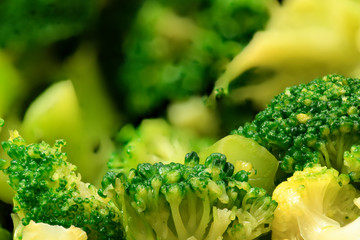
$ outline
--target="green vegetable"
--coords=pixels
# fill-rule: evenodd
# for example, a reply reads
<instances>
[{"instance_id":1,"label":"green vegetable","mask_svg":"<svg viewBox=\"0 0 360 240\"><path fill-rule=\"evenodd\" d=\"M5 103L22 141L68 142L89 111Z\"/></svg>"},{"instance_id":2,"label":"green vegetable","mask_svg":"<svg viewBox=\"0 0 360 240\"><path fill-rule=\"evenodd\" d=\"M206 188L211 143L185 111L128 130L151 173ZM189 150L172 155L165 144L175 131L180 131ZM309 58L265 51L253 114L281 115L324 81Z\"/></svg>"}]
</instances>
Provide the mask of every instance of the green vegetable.
<instances>
[{"instance_id":1,"label":"green vegetable","mask_svg":"<svg viewBox=\"0 0 360 240\"><path fill-rule=\"evenodd\" d=\"M36 240L40 239L55 240L88 240L86 233L81 229L71 226L70 228L66 228L59 226L53 226L48 224L42 223L35 223L34 221L30 221L28 225L24 227L20 222L19 226L15 230L14 238L18 240L17 235L21 233L21 240Z\"/></svg>"},{"instance_id":2,"label":"green vegetable","mask_svg":"<svg viewBox=\"0 0 360 240\"><path fill-rule=\"evenodd\" d=\"M277 186L273 194L273 199L277 201L279 205L275 212L275 216L272 229L272 240L289 239L323 240L348 239L357 239L360 224L359 193L349 182L350 180L347 174L340 174L334 169L328 169L319 165L305 168L303 171L298 171L286 181Z\"/></svg>"},{"instance_id":3,"label":"green vegetable","mask_svg":"<svg viewBox=\"0 0 360 240\"><path fill-rule=\"evenodd\" d=\"M303 169L308 163L318 163L329 168L332 167L342 172L345 172L343 158L344 151L349 150L351 146L360 142L359 125L360 121L359 110L360 100L358 96L360 89L360 79L353 78L349 78L339 75L329 75L316 79L309 83L287 88L284 92L275 97L266 109L257 114L254 121L246 124L234 132L253 139L266 148L281 162L280 166L282 170L288 173Z\"/></svg>"},{"instance_id":4,"label":"green vegetable","mask_svg":"<svg viewBox=\"0 0 360 240\"><path fill-rule=\"evenodd\" d=\"M90 239L124 239L124 235L122 226L120 222L120 212L108 198L102 198L97 194L97 190L93 185L82 182L80 175L76 173L76 167L67 161L67 155L61 151L66 142L60 140L52 147L45 142L27 145L17 132L12 132L10 140L2 143L3 148L12 160L9 166L2 170L9 176L9 184L16 192L14 199L14 211L20 219L22 224L26 226L32 221L39 223L46 223L52 225L58 225L67 228L73 225L84 230Z\"/></svg>"},{"instance_id":5,"label":"green vegetable","mask_svg":"<svg viewBox=\"0 0 360 240\"><path fill-rule=\"evenodd\" d=\"M201 150L199 154L200 159L204 160L209 154L216 152L224 154L227 158L228 162L232 163L235 167L235 171L245 170L249 171L255 170L255 174L249 176L249 182L252 186L264 188L270 195L275 187L274 182L276 173L279 165L277 159L266 149L253 140L252 139L237 135L228 135L207 148Z\"/></svg>"},{"instance_id":6,"label":"green vegetable","mask_svg":"<svg viewBox=\"0 0 360 240\"><path fill-rule=\"evenodd\" d=\"M344 172L349 174L351 180L355 182L359 182L360 180L360 147L359 145L355 145L351 147L349 151L345 151L344 154L344 166L343 168Z\"/></svg>"},{"instance_id":7,"label":"green vegetable","mask_svg":"<svg viewBox=\"0 0 360 240\"><path fill-rule=\"evenodd\" d=\"M101 181L101 177L106 166L106 159L114 149L110 139L110 131L106 129L108 124L115 118L108 112L104 115L108 116L107 120L102 120L100 115L91 119L93 113L84 107L71 79L58 82L52 85L33 101L26 111L21 127L22 134L28 141L35 142L41 141L52 142L58 139L66 139L69 144L67 151L70 161L78 167L78 171L86 181L94 184ZM106 108L106 103L103 108ZM99 111L98 114L103 113Z\"/></svg>"},{"instance_id":8,"label":"green vegetable","mask_svg":"<svg viewBox=\"0 0 360 240\"><path fill-rule=\"evenodd\" d=\"M117 151L113 154L108 162L108 167L111 169L116 170L115 169L127 172L132 168L136 168L138 164L146 162L152 164L159 162L165 163L176 162L181 163L186 153L193 151L199 151L211 145L214 141L208 138L199 137L197 133L190 130L173 126L164 120L165 119L144 119L137 128L130 124L127 125L122 128L117 135L116 139L117 145Z\"/></svg>"},{"instance_id":9,"label":"green vegetable","mask_svg":"<svg viewBox=\"0 0 360 240\"><path fill-rule=\"evenodd\" d=\"M92 0L88 1L73 1L67 0L63 1L55 0L44 1L38 0L30 2L23 0L5 0L0 2L0 46L21 48L26 47L47 44L52 42L70 37L83 31L93 18L98 6L96 2Z\"/></svg>"},{"instance_id":10,"label":"green vegetable","mask_svg":"<svg viewBox=\"0 0 360 240\"><path fill-rule=\"evenodd\" d=\"M176 239L180 240L193 239L254 239L270 231L273 218L273 213L277 205L266 193L264 189L253 187L247 182L249 173L245 171L234 172L234 165L226 161L225 155L217 153L212 154L205 160L205 164L199 164L200 159L194 151L185 156L184 164L178 163L171 163L167 164L159 163L151 164L147 163L139 164L136 169L132 169L127 175L109 171L103 181L103 188L100 193L111 198L119 207L122 213L124 225L128 239Z\"/></svg>"},{"instance_id":11,"label":"green vegetable","mask_svg":"<svg viewBox=\"0 0 360 240\"><path fill-rule=\"evenodd\" d=\"M248 101L252 102L260 110L264 109L274 96L283 91L286 87L308 82L317 77L332 73L336 73L350 77L359 77L360 52L358 50L358 33L360 26L360 2L351 0L286 0L272 8L271 14L265 30L257 32L249 43L227 66L226 71L217 79L212 96L213 101L218 94L227 95L235 105Z\"/></svg>"},{"instance_id":12,"label":"green vegetable","mask_svg":"<svg viewBox=\"0 0 360 240\"><path fill-rule=\"evenodd\" d=\"M123 103L127 115L136 117L147 116L155 111L161 111L169 101L178 100L183 100L190 96L207 94L214 82L225 68L227 64L243 47L251 38L256 31L263 28L269 16L269 5L275 4L273 0L231 0L227 1L217 0L176 1L152 0L146 0L142 5L128 34L125 39L123 48L125 60L119 69L118 86L120 96L124 97Z\"/></svg>"}]
</instances>

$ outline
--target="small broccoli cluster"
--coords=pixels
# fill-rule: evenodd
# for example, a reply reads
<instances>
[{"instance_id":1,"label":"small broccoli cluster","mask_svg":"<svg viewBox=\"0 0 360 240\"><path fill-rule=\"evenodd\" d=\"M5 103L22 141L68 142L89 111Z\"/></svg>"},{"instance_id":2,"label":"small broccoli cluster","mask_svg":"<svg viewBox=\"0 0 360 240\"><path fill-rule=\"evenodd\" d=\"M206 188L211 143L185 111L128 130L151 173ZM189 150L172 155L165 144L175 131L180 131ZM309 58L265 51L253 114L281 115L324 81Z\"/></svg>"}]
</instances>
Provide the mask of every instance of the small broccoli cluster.
<instances>
[{"instance_id":1,"label":"small broccoli cluster","mask_svg":"<svg viewBox=\"0 0 360 240\"><path fill-rule=\"evenodd\" d=\"M359 112L360 100L358 95L360 91L360 79L352 78L347 78L343 76L334 74L318 78L308 83L286 88L284 92L276 96L271 102L266 109L257 114L254 121L246 124L233 132L253 139L273 153L281 163L281 169L289 173L302 169L309 163L319 163L324 166L332 167L340 171L344 168L343 159L343 155L346 150L350 150L351 146L360 143L360 137L359 130L360 117Z\"/></svg>"},{"instance_id":2,"label":"small broccoli cluster","mask_svg":"<svg viewBox=\"0 0 360 240\"><path fill-rule=\"evenodd\" d=\"M225 68L227 63L247 44L257 30L263 29L269 17L269 5L275 1L269 0L233 0L229 1L215 0L178 1L146 0L142 5L136 16L135 20L124 42L124 52L125 62L119 67L118 88L124 98L125 108L128 116L147 116L155 111L161 111L167 103L176 100L183 100L190 96L207 94L211 89L214 82Z\"/></svg>"},{"instance_id":3,"label":"small broccoli cluster","mask_svg":"<svg viewBox=\"0 0 360 240\"><path fill-rule=\"evenodd\" d=\"M273 218L273 213L278 204L270 198L264 189L253 187L247 182L249 173L243 170L235 173L233 164L226 161L225 154L214 153L207 157L204 164L199 164L200 159L194 151L186 155L184 164L178 163L164 164L160 162L154 164L144 163L140 164L126 175L122 173L108 172L103 181L103 188L99 191L101 195L110 197L119 207L123 215L124 226L128 239L177 239L181 240L192 239L216 239L220 238L227 239L253 239L270 231Z\"/></svg>"},{"instance_id":4,"label":"small broccoli cluster","mask_svg":"<svg viewBox=\"0 0 360 240\"><path fill-rule=\"evenodd\" d=\"M58 40L61 40L80 33L85 29L87 24L92 20L97 9L97 3L93 0L82 2L83 1L76 2L67 0L63 1L54 0L48 1L37 1L29 2L21 0L5 0L0 3L0 47L17 47L34 46L34 44L48 44Z\"/></svg>"},{"instance_id":5,"label":"small broccoli cluster","mask_svg":"<svg viewBox=\"0 0 360 240\"><path fill-rule=\"evenodd\" d=\"M3 148L12 159L9 166L2 170L9 176L9 184L16 192L14 199L14 211L18 216L24 226L28 225L31 221L38 223L46 223L52 225L59 225L68 228L72 226L84 229L90 239L124 239L123 230L120 221L120 212L109 199L103 198L98 195L95 186L81 182L81 177L76 172L76 167L68 162L66 154L61 151L66 142L60 140L52 147L45 142L27 145L17 132L13 132L10 140L2 143ZM5 167L5 161L2 162Z\"/></svg>"},{"instance_id":6,"label":"small broccoli cluster","mask_svg":"<svg viewBox=\"0 0 360 240\"><path fill-rule=\"evenodd\" d=\"M193 151L199 151L211 145L214 141L209 138L201 137L193 131L174 126L163 119L159 118L157 119L144 119L136 129L134 125L128 124L121 128L116 137L116 144L117 148L112 155L107 164L109 169L127 172L131 169L137 167L137 165L144 162L153 164L157 162L167 163L174 162L183 162L183 158L186 153Z\"/></svg>"}]
</instances>

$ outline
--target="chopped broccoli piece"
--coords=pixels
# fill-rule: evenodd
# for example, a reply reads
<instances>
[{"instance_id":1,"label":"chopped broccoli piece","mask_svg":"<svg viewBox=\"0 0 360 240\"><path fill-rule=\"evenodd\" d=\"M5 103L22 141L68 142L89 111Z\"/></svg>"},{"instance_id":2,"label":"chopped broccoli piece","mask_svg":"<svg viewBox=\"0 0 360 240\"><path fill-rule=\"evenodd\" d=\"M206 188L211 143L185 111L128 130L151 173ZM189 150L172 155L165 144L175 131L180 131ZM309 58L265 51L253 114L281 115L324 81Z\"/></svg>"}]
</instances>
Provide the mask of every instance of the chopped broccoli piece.
<instances>
[{"instance_id":1,"label":"chopped broccoli piece","mask_svg":"<svg viewBox=\"0 0 360 240\"><path fill-rule=\"evenodd\" d=\"M32 220L37 223L46 223L52 225L57 225L68 228L72 225L82 229L88 234L89 238L100 239L124 239L123 230L120 220L120 212L108 198L103 198L98 195L95 186L81 182L81 176L75 172L76 167L68 162L66 154L61 151L66 142L58 140L53 147L44 142L40 143L27 145L15 130L11 135L10 140L2 143L3 148L7 153L11 159L10 165L3 170L9 177L9 184L16 192L14 199L14 207L13 211L18 215L23 225L27 226Z\"/></svg>"},{"instance_id":2,"label":"chopped broccoli piece","mask_svg":"<svg viewBox=\"0 0 360 240\"><path fill-rule=\"evenodd\" d=\"M132 168L136 168L137 165L145 162L153 164L160 161L164 163L177 162L183 162L183 156L187 153L193 151L199 151L209 146L214 142L212 139L199 137L196 132L190 130L177 127L171 125L164 119L159 118L157 119L144 119L141 123L138 128L134 128L134 126L130 124L124 126L119 132L116 137L117 145L117 150L111 157L108 162L108 167L111 169L116 170L115 169L127 172Z\"/></svg>"},{"instance_id":3,"label":"chopped broccoli piece","mask_svg":"<svg viewBox=\"0 0 360 240\"><path fill-rule=\"evenodd\" d=\"M235 167L235 171L245 170L249 172L251 171L255 171L255 173L249 176L249 183L254 187L260 187L265 189L270 195L275 187L274 183L279 164L277 160L267 149L260 145L252 139L237 135L228 135L207 148L203 149L199 152L200 159L203 160L212 153L216 152L224 154L227 158L228 162L232 163Z\"/></svg>"},{"instance_id":4,"label":"chopped broccoli piece","mask_svg":"<svg viewBox=\"0 0 360 240\"><path fill-rule=\"evenodd\" d=\"M341 74L350 77L359 77L360 55L357 44L354 44L354 39L357 39L360 20L360 2L351 0L284 0L272 9L270 18L264 31L258 31L249 43L227 66L226 70L216 82L211 98L214 102L216 96L226 95L236 105L250 100L256 108L263 110L273 97L283 91L286 87L308 82L315 78L331 73Z\"/></svg>"},{"instance_id":5,"label":"chopped broccoli piece","mask_svg":"<svg viewBox=\"0 0 360 240\"><path fill-rule=\"evenodd\" d=\"M265 189L253 187L247 182L249 173L245 171L234 172L234 165L226 161L225 155L218 153L213 153L205 160L205 164L199 164L199 156L194 152L186 154L184 163L171 163L167 164L159 163L152 164L146 163L140 164L126 175L122 173L108 172L104 178L102 188L98 193L110 197L118 205L122 212L124 225L128 239L176 239L180 240L193 239L253 239L270 231L273 218L273 213L277 205L266 193Z\"/></svg>"},{"instance_id":6,"label":"chopped broccoli piece","mask_svg":"<svg viewBox=\"0 0 360 240\"><path fill-rule=\"evenodd\" d=\"M37 44L47 44L59 40L67 38L79 33L85 29L87 25L93 18L98 6L95 0L83 1L73 1L69 0L61 1L57 0L41 1L39 0L30 2L25 0L5 0L0 2L0 46L21 48L29 46L33 47Z\"/></svg>"},{"instance_id":7,"label":"chopped broccoli piece","mask_svg":"<svg viewBox=\"0 0 360 240\"><path fill-rule=\"evenodd\" d=\"M175 101L170 104L167 108L167 118L172 125L178 127L190 129L196 132L200 135L206 137L211 137L218 136L220 131L220 120L218 115L213 108L206 105L204 99L200 97L191 97L184 101Z\"/></svg>"},{"instance_id":8,"label":"chopped broccoli piece","mask_svg":"<svg viewBox=\"0 0 360 240\"><path fill-rule=\"evenodd\" d=\"M318 163L329 168L332 167L339 171L343 171L343 157L344 151L349 150L351 146L360 142L359 125L360 121L359 110L360 100L358 94L360 90L360 79L352 78L347 78L341 75L333 75L325 76L314 80L309 83L287 88L284 92L275 97L266 109L257 114L254 121L246 124L233 132L253 139L273 153L280 162L281 169L288 173L303 169L309 163Z\"/></svg>"},{"instance_id":9,"label":"chopped broccoli piece","mask_svg":"<svg viewBox=\"0 0 360 240\"><path fill-rule=\"evenodd\" d=\"M32 142L37 142L41 141L52 142L58 139L66 139L69 144L67 148L67 152L70 162L77 166L78 170L84 181L100 185L101 179L106 167L106 163L105 159L110 155L114 148L110 138L109 122L114 121L114 116L108 111L106 102L100 97L100 92L96 97L97 101L103 104L103 111L95 111L98 116L91 112L100 108L94 104L92 109L84 103L85 94L80 89L83 86L76 86L74 82L81 82L77 81L66 80L57 82L53 84L38 96L30 105L26 111L21 126L21 131L24 138ZM87 84L92 85L92 81L88 78ZM105 116L106 120L99 119ZM95 86L88 86L88 89Z\"/></svg>"},{"instance_id":10,"label":"chopped broccoli piece","mask_svg":"<svg viewBox=\"0 0 360 240\"><path fill-rule=\"evenodd\" d=\"M72 226L69 228L65 228L61 226L55 226L43 223L36 223L31 220L29 224L25 227L20 223L18 227L15 231L14 240L36 240L40 239L55 240L88 240L86 232L79 228Z\"/></svg>"},{"instance_id":11,"label":"chopped broccoli piece","mask_svg":"<svg viewBox=\"0 0 360 240\"><path fill-rule=\"evenodd\" d=\"M344 154L344 166L343 168L344 172L349 174L351 180L355 182L360 182L360 145L355 145L350 148L350 151L345 151Z\"/></svg>"},{"instance_id":12,"label":"chopped broccoli piece","mask_svg":"<svg viewBox=\"0 0 360 240\"><path fill-rule=\"evenodd\" d=\"M272 229L272 240L289 239L323 240L342 239L356 239L360 225L360 209L355 203L360 195L356 189L349 183L350 180L347 174L340 174L334 169L328 169L317 164L310 167L306 167L303 171L296 171L293 176L286 181L277 186L273 194L273 199L277 201L279 205L275 212L275 216Z\"/></svg>"},{"instance_id":13,"label":"chopped broccoli piece","mask_svg":"<svg viewBox=\"0 0 360 240\"><path fill-rule=\"evenodd\" d=\"M214 82L225 68L227 63L236 55L251 38L256 31L263 28L269 16L269 5L276 1L270 0L235 0L227 1L217 0L205 1L201 0L191 1L178 1L148 0L143 3L124 42L124 63L119 67L118 88L124 98L125 109L128 115L139 116L147 116L155 111L164 109L164 105L173 100L183 100L190 96L208 94Z\"/></svg>"}]
</instances>

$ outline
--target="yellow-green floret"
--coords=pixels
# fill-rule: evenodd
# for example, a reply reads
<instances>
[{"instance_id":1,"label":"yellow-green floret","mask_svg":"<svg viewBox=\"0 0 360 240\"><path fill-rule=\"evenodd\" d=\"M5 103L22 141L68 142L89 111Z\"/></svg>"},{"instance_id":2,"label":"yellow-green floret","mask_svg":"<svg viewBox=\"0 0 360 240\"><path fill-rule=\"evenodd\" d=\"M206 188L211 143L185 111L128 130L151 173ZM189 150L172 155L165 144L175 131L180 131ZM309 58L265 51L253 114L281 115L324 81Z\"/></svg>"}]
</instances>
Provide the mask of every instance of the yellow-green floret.
<instances>
[{"instance_id":1,"label":"yellow-green floret","mask_svg":"<svg viewBox=\"0 0 360 240\"><path fill-rule=\"evenodd\" d=\"M316 164L310 167L306 167L303 171L296 171L292 177L278 185L273 193L273 199L278 202L278 206L275 211L272 232L272 239L275 240L332 240L341 239L354 240L359 238L358 230L360 226L359 192L349 183L350 180L348 174L341 174L333 168L329 169Z\"/></svg>"}]
</instances>

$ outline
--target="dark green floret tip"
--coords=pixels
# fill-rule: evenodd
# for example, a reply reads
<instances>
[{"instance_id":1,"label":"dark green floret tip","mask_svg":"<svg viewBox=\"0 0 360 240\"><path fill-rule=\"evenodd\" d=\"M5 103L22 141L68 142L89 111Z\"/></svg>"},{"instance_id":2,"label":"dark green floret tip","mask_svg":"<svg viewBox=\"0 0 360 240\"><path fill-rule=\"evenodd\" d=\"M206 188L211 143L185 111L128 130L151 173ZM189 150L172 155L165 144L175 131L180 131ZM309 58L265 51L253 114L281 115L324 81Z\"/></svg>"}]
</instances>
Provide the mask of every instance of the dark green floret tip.
<instances>
[{"instance_id":1,"label":"dark green floret tip","mask_svg":"<svg viewBox=\"0 0 360 240\"><path fill-rule=\"evenodd\" d=\"M360 134L359 129L360 117L359 112L360 100L359 96L360 90L360 80L356 78L347 78L341 75L332 74L314 80L306 84L302 84L287 88L273 99L266 109L257 114L254 121L246 124L235 131L236 133L253 139L273 153L281 163L280 167L283 171L291 173L297 170L302 170L307 163L319 163L324 166L332 167L342 172L344 167L343 157L344 151L350 150L352 145L359 144L360 140Z\"/></svg>"},{"instance_id":2,"label":"dark green floret tip","mask_svg":"<svg viewBox=\"0 0 360 240\"><path fill-rule=\"evenodd\" d=\"M120 218L120 213L118 209L109 199L102 198L97 192L95 186L81 182L81 177L75 172L76 167L67 161L67 155L61 151L65 143L62 139L58 141L52 146L44 142L27 145L23 139L14 132L14 137L8 141L2 143L3 148L12 159L8 167L2 171L9 177L9 184L16 192L14 199L14 207L13 211L19 216L23 225L29 224L31 220L38 223L40 222L52 225L58 225L68 228L72 225L81 228L85 231L90 239L124 239L124 234Z\"/></svg>"},{"instance_id":3,"label":"dark green floret tip","mask_svg":"<svg viewBox=\"0 0 360 240\"><path fill-rule=\"evenodd\" d=\"M123 213L124 227L128 230L127 235L129 239L188 239L192 237L199 239L215 239L226 236L230 239L252 239L269 232L272 223L273 213L277 205L266 192L263 188L253 188L247 181L249 172L243 171L235 173L233 164L228 162L224 154L214 153L207 157L204 164L199 164L199 156L194 151L185 155L184 163L159 163L151 164L147 163L139 164L136 169L131 169L127 175L122 175L114 179L115 173L109 173L105 178L106 188L102 190L105 195L110 197L120 208ZM239 224L244 226L239 228Z\"/></svg>"}]
</instances>

